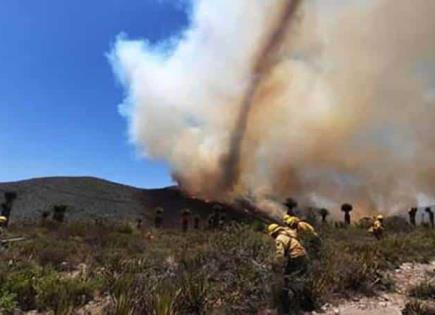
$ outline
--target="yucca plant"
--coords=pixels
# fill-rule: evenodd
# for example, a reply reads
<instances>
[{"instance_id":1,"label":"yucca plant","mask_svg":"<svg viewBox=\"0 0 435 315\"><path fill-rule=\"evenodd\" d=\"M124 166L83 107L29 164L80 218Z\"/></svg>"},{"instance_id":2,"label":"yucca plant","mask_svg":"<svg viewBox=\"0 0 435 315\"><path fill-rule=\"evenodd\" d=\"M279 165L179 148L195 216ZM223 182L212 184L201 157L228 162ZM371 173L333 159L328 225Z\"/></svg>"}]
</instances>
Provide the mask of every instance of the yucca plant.
<instances>
[{"instance_id":1,"label":"yucca plant","mask_svg":"<svg viewBox=\"0 0 435 315\"><path fill-rule=\"evenodd\" d=\"M163 217L164 209L161 207L157 207L155 210L154 224L155 228L161 228L163 223Z\"/></svg>"},{"instance_id":2,"label":"yucca plant","mask_svg":"<svg viewBox=\"0 0 435 315\"><path fill-rule=\"evenodd\" d=\"M416 226L416 216L418 209L418 208L413 207L415 208L411 208L408 213L409 215L409 219L410 223L414 226Z\"/></svg>"},{"instance_id":3,"label":"yucca plant","mask_svg":"<svg viewBox=\"0 0 435 315\"><path fill-rule=\"evenodd\" d=\"M292 198L287 198L285 204L285 205L287 208L287 214L290 215L295 215L294 209L295 209L298 205L297 201Z\"/></svg>"},{"instance_id":4,"label":"yucca plant","mask_svg":"<svg viewBox=\"0 0 435 315\"><path fill-rule=\"evenodd\" d=\"M116 279L112 286L111 291L111 296L113 303L113 311L110 313L113 315L130 315L134 314L134 280L133 276L129 275L125 275L117 279Z\"/></svg>"},{"instance_id":5,"label":"yucca plant","mask_svg":"<svg viewBox=\"0 0 435 315\"><path fill-rule=\"evenodd\" d=\"M344 221L345 225L350 225L351 223L351 218L350 213L353 209L352 205L346 203L341 206L341 211L345 212L344 213Z\"/></svg>"},{"instance_id":6,"label":"yucca plant","mask_svg":"<svg viewBox=\"0 0 435 315\"><path fill-rule=\"evenodd\" d=\"M325 208L323 208L319 210L319 214L320 214L322 219L322 223L324 224L326 223L326 219L327 217L330 213L328 212L330 211Z\"/></svg>"},{"instance_id":7,"label":"yucca plant","mask_svg":"<svg viewBox=\"0 0 435 315\"><path fill-rule=\"evenodd\" d=\"M52 218L54 222L63 223L65 219L65 214L67 210L67 206L65 205L55 205L53 208Z\"/></svg>"},{"instance_id":8,"label":"yucca plant","mask_svg":"<svg viewBox=\"0 0 435 315\"><path fill-rule=\"evenodd\" d=\"M193 274L193 272L184 272L181 278L180 289L180 297L179 301L178 306L185 314L204 314L206 310L207 297L210 287L207 277L201 273Z\"/></svg>"}]
</instances>

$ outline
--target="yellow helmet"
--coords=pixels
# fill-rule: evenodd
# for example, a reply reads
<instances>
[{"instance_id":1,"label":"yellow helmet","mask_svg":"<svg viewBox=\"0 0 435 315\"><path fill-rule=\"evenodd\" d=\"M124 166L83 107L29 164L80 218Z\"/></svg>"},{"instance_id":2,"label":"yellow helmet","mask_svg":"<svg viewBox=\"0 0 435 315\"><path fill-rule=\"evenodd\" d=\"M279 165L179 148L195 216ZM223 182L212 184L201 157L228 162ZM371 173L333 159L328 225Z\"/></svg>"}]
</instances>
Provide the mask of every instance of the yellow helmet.
<instances>
[{"instance_id":1,"label":"yellow helmet","mask_svg":"<svg viewBox=\"0 0 435 315\"><path fill-rule=\"evenodd\" d=\"M284 218L282 219L284 223L288 223L286 222L292 217L290 215L286 214L282 217Z\"/></svg>"},{"instance_id":2,"label":"yellow helmet","mask_svg":"<svg viewBox=\"0 0 435 315\"><path fill-rule=\"evenodd\" d=\"M0 216L0 223L5 223L7 221L7 217L4 216Z\"/></svg>"},{"instance_id":3,"label":"yellow helmet","mask_svg":"<svg viewBox=\"0 0 435 315\"><path fill-rule=\"evenodd\" d=\"M293 226L299 223L300 221L300 219L298 217L294 216L289 216L285 222L288 226Z\"/></svg>"},{"instance_id":4,"label":"yellow helmet","mask_svg":"<svg viewBox=\"0 0 435 315\"><path fill-rule=\"evenodd\" d=\"M280 227L278 224L271 224L269 225L268 225L267 229L267 233L270 235L272 235L278 231Z\"/></svg>"},{"instance_id":5,"label":"yellow helmet","mask_svg":"<svg viewBox=\"0 0 435 315\"><path fill-rule=\"evenodd\" d=\"M376 218L378 220L383 220L384 218L384 216L380 214L381 215L377 215Z\"/></svg>"}]
</instances>

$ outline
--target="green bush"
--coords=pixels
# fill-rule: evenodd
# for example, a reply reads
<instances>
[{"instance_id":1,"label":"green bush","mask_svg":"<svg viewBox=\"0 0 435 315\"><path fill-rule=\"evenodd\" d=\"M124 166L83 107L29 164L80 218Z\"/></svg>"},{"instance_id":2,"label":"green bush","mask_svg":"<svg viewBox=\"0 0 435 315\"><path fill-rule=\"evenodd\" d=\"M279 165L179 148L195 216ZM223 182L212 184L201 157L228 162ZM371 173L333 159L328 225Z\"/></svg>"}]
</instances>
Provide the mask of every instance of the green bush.
<instances>
[{"instance_id":1,"label":"green bush","mask_svg":"<svg viewBox=\"0 0 435 315\"><path fill-rule=\"evenodd\" d=\"M1 290L0 291L0 313L5 314L11 314L16 309L18 305L17 300L17 294L6 291L8 290L3 289Z\"/></svg>"},{"instance_id":2,"label":"green bush","mask_svg":"<svg viewBox=\"0 0 435 315\"><path fill-rule=\"evenodd\" d=\"M9 295L15 295L16 301L22 310L30 310L36 308L36 291L34 285L35 281L43 276L43 269L36 265L22 265L17 267L17 269L12 269L2 274L2 280L0 284L1 291Z\"/></svg>"},{"instance_id":3,"label":"green bush","mask_svg":"<svg viewBox=\"0 0 435 315\"><path fill-rule=\"evenodd\" d=\"M99 287L99 282L96 280L92 280L76 278L62 278L59 274L52 272L41 278L35 283L36 299L36 304L39 310L54 310L56 314L69 314L76 306L85 304L93 298L94 291L96 291Z\"/></svg>"}]
</instances>

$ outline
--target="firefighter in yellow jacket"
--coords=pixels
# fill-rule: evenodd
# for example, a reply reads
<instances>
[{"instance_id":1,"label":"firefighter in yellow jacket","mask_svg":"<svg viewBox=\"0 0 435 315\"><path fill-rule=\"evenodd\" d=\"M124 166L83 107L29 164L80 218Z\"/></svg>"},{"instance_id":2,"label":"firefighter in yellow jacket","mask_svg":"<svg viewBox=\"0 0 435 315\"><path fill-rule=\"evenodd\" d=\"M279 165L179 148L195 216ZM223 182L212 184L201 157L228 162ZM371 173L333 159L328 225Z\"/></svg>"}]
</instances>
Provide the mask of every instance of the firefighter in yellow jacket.
<instances>
[{"instance_id":1,"label":"firefighter in yellow jacket","mask_svg":"<svg viewBox=\"0 0 435 315\"><path fill-rule=\"evenodd\" d=\"M2 239L3 233L3 225L7 222L7 218L4 216L0 216L0 240ZM0 248L1 250L2 246L0 243Z\"/></svg>"},{"instance_id":2,"label":"firefighter in yellow jacket","mask_svg":"<svg viewBox=\"0 0 435 315\"><path fill-rule=\"evenodd\" d=\"M282 291L282 310L284 314L299 314L301 310L301 302L304 296L304 281L303 277L307 270L307 262L308 262L306 250L296 237L297 234L285 227L280 226L276 224L270 224L267 229L268 234L275 240L275 245L276 249L275 256L275 265L279 267L283 267L284 273L284 283Z\"/></svg>"},{"instance_id":3,"label":"firefighter in yellow jacket","mask_svg":"<svg viewBox=\"0 0 435 315\"><path fill-rule=\"evenodd\" d=\"M310 240L311 239L318 238L318 235L312 225L306 222L295 216L285 215L283 218L284 223L291 229L293 229L297 231L299 237L302 239Z\"/></svg>"},{"instance_id":4,"label":"firefighter in yellow jacket","mask_svg":"<svg viewBox=\"0 0 435 315\"><path fill-rule=\"evenodd\" d=\"M382 238L384 230L384 219L383 215L379 215L374 218L373 224L369 229L369 233L373 234L374 237L379 240Z\"/></svg>"},{"instance_id":5,"label":"firefighter in yellow jacket","mask_svg":"<svg viewBox=\"0 0 435 315\"><path fill-rule=\"evenodd\" d=\"M0 216L0 236L2 233L2 229L3 225L7 222L7 217L3 216Z\"/></svg>"},{"instance_id":6,"label":"firefighter in yellow jacket","mask_svg":"<svg viewBox=\"0 0 435 315\"><path fill-rule=\"evenodd\" d=\"M296 231L298 240L299 239L305 244L309 250L310 255L314 258L318 258L320 254L321 245L321 241L317 233L312 225L302 220L295 216L284 215L283 220L285 224L289 229Z\"/></svg>"}]
</instances>

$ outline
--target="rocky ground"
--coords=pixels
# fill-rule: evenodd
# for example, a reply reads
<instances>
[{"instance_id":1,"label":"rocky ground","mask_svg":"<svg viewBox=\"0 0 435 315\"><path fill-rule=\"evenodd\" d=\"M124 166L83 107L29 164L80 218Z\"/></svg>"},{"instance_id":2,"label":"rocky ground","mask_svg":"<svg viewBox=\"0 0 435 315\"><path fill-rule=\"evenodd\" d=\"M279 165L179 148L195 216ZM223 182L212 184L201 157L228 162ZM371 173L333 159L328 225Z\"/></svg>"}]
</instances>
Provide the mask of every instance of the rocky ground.
<instances>
[{"instance_id":1,"label":"rocky ground","mask_svg":"<svg viewBox=\"0 0 435 315\"><path fill-rule=\"evenodd\" d=\"M408 300L407 295L407 291L412 287L434 276L435 272L435 261L429 264L405 263L399 268L388 274L395 284L395 288L393 292L380 292L374 297L355 297L351 300L342 300L336 305L325 304L321 312L315 312L311 314L340 315L400 315Z\"/></svg>"}]
</instances>

